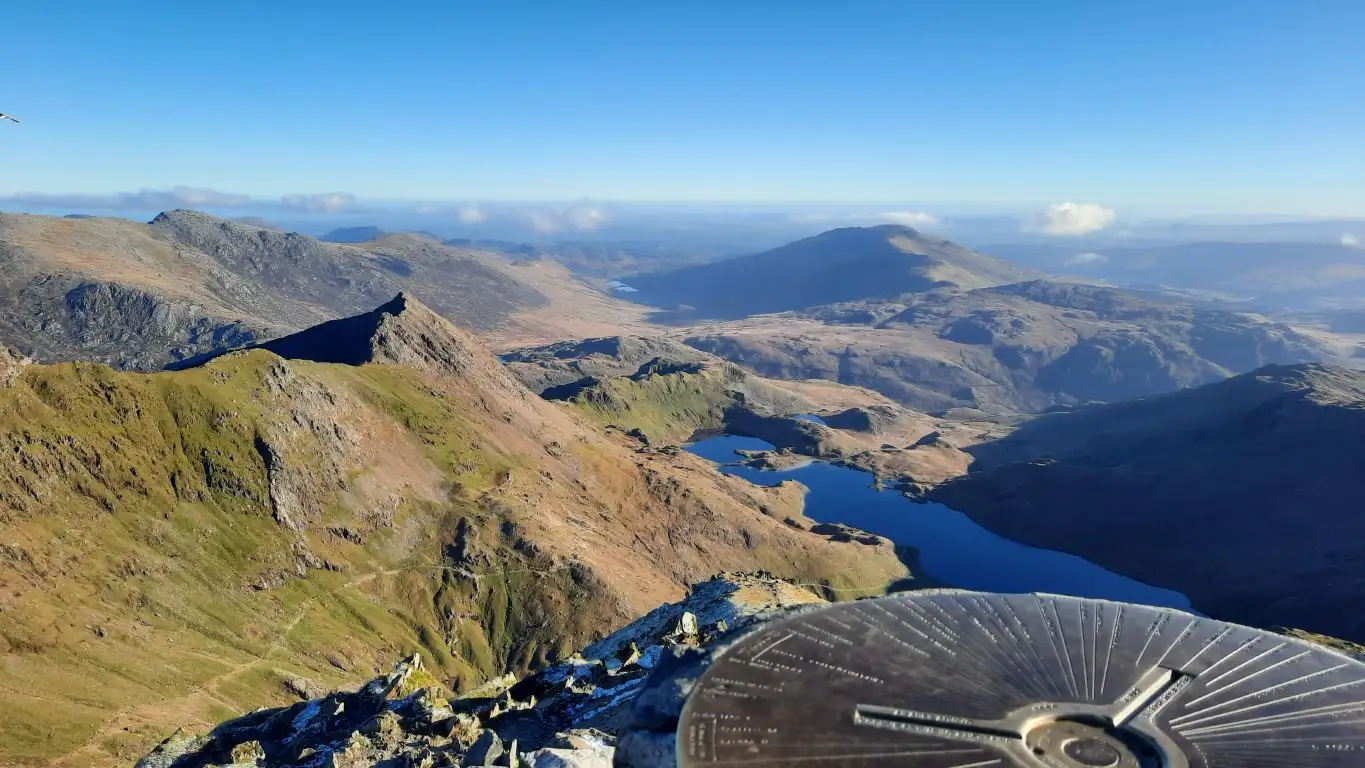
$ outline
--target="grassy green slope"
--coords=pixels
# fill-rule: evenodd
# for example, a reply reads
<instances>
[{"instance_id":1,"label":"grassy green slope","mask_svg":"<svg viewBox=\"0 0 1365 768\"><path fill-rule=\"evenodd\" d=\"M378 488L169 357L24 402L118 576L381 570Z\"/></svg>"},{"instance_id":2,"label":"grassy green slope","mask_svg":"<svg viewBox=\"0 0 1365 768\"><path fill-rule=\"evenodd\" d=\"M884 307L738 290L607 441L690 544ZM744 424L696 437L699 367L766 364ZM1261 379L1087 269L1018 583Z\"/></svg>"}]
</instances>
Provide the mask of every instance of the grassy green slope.
<instances>
[{"instance_id":1,"label":"grassy green slope","mask_svg":"<svg viewBox=\"0 0 1365 768\"><path fill-rule=\"evenodd\" d=\"M257 353L225 359L208 368L148 376L117 373L101 366L78 364L30 369L13 388L0 389L0 618L0 706L6 713L0 755L23 763L68 754L71 765L131 757L164 733L164 721L211 723L231 713L282 699L282 680L298 673L330 686L367 675L399 654L421 650L443 676L471 682L580 642L603 620L602 611L569 605L590 601L591 584L513 547L497 510L477 500L516 460L479 443L457 403L434 396L411 370L382 366L351 368L280 362L269 354ZM362 498L367 467L328 468L324 429L299 429L281 436L281 424L318 418L307 397L338 398L338 430L384 427L419 437L397 451L414 475L434 469L445 478L436 494L399 487L382 500L392 508L382 524L371 521L373 500ZM291 532L272 516L268 470L257 440L271 434L295 473L333 483L333 492L317 499L307 531ZM321 381L316 391L294 391L277 381L283 374ZM457 562L448 549L463 522L470 543ZM303 550L337 570L301 565ZM141 703L109 724L106 718L131 702Z\"/></svg>"},{"instance_id":2,"label":"grassy green slope","mask_svg":"<svg viewBox=\"0 0 1365 768\"><path fill-rule=\"evenodd\" d=\"M737 403L735 392L742 375L726 366L705 367L698 372L675 372L638 378L616 377L602 381L574 397L570 402L595 423L615 425L628 430L639 429L656 442L681 442L700 429L715 429L723 426L725 409Z\"/></svg>"}]
</instances>

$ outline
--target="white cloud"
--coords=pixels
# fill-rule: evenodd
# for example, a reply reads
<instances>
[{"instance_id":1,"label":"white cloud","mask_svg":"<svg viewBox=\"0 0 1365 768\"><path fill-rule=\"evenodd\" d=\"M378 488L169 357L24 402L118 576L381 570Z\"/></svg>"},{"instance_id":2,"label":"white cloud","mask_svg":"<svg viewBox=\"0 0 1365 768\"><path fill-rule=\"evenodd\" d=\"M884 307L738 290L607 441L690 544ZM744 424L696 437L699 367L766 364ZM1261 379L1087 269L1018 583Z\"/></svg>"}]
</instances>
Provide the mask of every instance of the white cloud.
<instances>
[{"instance_id":1,"label":"white cloud","mask_svg":"<svg viewBox=\"0 0 1365 768\"><path fill-rule=\"evenodd\" d=\"M453 218L466 225L472 225L490 222L527 226L541 235L567 231L587 231L596 229L611 219L608 212L600 208L585 204L554 206L531 204L489 204L485 203L453 204L434 202L416 204L412 209L417 214Z\"/></svg>"},{"instance_id":2,"label":"white cloud","mask_svg":"<svg viewBox=\"0 0 1365 768\"><path fill-rule=\"evenodd\" d=\"M1096 204L1067 202L1051 205L1042 218L1040 229L1048 235L1080 235L1099 231L1111 225L1115 219L1115 210Z\"/></svg>"},{"instance_id":3,"label":"white cloud","mask_svg":"<svg viewBox=\"0 0 1365 768\"><path fill-rule=\"evenodd\" d=\"M1360 247L1360 241L1357 236L1350 232L1343 232L1340 238L1340 242L1343 246L1352 247Z\"/></svg>"},{"instance_id":4,"label":"white cloud","mask_svg":"<svg viewBox=\"0 0 1365 768\"><path fill-rule=\"evenodd\" d=\"M284 209L304 213L334 213L343 211L354 207L356 200L355 196L349 193L336 193L306 194L293 194L283 196L280 200L280 204Z\"/></svg>"},{"instance_id":5,"label":"white cloud","mask_svg":"<svg viewBox=\"0 0 1365 768\"><path fill-rule=\"evenodd\" d=\"M908 226L931 226L938 223L937 217L923 212L882 212L872 217L892 223Z\"/></svg>"},{"instance_id":6,"label":"white cloud","mask_svg":"<svg viewBox=\"0 0 1365 768\"><path fill-rule=\"evenodd\" d=\"M564 216L571 227L581 230L594 230L608 219L606 213L596 208L580 207L571 209Z\"/></svg>"},{"instance_id":7,"label":"white cloud","mask_svg":"<svg viewBox=\"0 0 1365 768\"><path fill-rule=\"evenodd\" d=\"M593 231L610 219L609 215L601 209L585 205L578 205L565 208L552 208L542 207L509 209L501 215L522 219L540 234L549 234L562 231Z\"/></svg>"},{"instance_id":8,"label":"white cloud","mask_svg":"<svg viewBox=\"0 0 1365 768\"><path fill-rule=\"evenodd\" d=\"M1066 264L1076 266L1094 264L1102 264L1108 262L1108 258L1102 254L1093 252L1086 252L1077 254L1067 259Z\"/></svg>"}]
</instances>

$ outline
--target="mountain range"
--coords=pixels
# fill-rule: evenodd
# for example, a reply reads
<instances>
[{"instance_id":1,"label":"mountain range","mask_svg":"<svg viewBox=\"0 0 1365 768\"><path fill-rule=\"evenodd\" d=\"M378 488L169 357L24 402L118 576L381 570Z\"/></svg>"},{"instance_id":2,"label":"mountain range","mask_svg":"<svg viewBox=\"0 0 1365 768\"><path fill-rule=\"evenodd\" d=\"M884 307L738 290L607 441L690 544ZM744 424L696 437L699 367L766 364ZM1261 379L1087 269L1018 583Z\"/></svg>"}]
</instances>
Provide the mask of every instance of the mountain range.
<instances>
[{"instance_id":1,"label":"mountain range","mask_svg":"<svg viewBox=\"0 0 1365 768\"><path fill-rule=\"evenodd\" d=\"M875 593L906 574L890 544L835 540L802 516L799 488L762 488L719 474L705 460L675 451L645 449L529 392L476 339L412 298L403 295L372 311L176 372L144 374L87 363L20 364L0 391L0 490L0 637L6 661L0 670L5 726L0 733L0 761L55 761L60 765L125 764L175 726L207 726L231 711L290 700L284 683L299 676L337 685L420 650L434 673L459 688L552 662L719 571L764 569L840 596Z\"/></svg>"},{"instance_id":2,"label":"mountain range","mask_svg":"<svg viewBox=\"0 0 1365 768\"><path fill-rule=\"evenodd\" d=\"M414 235L393 235L359 246L330 244L302 235L275 231L189 211L169 211L146 225L112 217L73 219L0 213L0 343L10 343L43 362L71 359L95 360L128 369L153 370L175 360L246 344L372 308L403 290L419 289L438 312L465 327L484 332L506 324L515 312L547 306L547 298L494 254L452 248Z\"/></svg>"},{"instance_id":3,"label":"mountain range","mask_svg":"<svg viewBox=\"0 0 1365 768\"><path fill-rule=\"evenodd\" d=\"M177 727L239 733L307 711L312 688L352 685L419 653L430 677L495 721L512 711L514 697L489 702L485 682L532 671L520 697L550 670L598 664L594 686L626 685L640 673L629 649L593 643L721 571L768 571L754 583L789 597L843 599L924 585L913 550L865 532L805 516L801 484L752 485L681 449L695 434L722 430L773 444L737 457L751 468L783 469L820 459L877 475L867 481L947 504L1016 541L1075 553L1122 574L1182 592L1210 616L1365 639L1353 606L1365 600L1355 459L1364 454L1365 374L1327 363L1354 363L1352 336L1163 291L1061 279L901 226L838 229L759 254L625 277L635 292L613 292L545 260L549 250L486 249L414 234L341 233L359 243L334 243L190 211L169 211L144 224L118 219L0 215L0 343L0 412L0 707L0 763L25 765L126 766ZM621 270L638 254L583 248L581 269ZM544 695L559 703L598 692L582 681ZM172 736L217 761L224 743ZM343 700L384 709L359 690ZM377 748L350 731L330 736Z\"/></svg>"},{"instance_id":4,"label":"mountain range","mask_svg":"<svg viewBox=\"0 0 1365 768\"><path fill-rule=\"evenodd\" d=\"M1170 295L1043 279L1035 272L900 225L840 229L759 254L630 277L636 292L612 295L559 271L551 261L510 261L500 254L411 234L361 233L378 237L359 244L336 244L187 211L170 211L144 225L120 219L0 215L0 259L8 267L0 283L0 339L42 362L84 358L138 371L180 365L366 310L403 291L420 293L436 312L505 349L608 332L666 336L774 379L826 379L877 390L916 410L1030 411L1089 400L1112 401L1216 380L1269 363L1350 360L1350 350L1263 316L1213 307Z\"/></svg>"},{"instance_id":5,"label":"mountain range","mask_svg":"<svg viewBox=\"0 0 1365 768\"><path fill-rule=\"evenodd\" d=\"M826 379L874 389L914 409L933 412L954 408L1031 412L1093 400L1110 401L1159 393L1215 381L1268 364L1341 360L1340 353L1317 337L1259 315L1215 309L1103 286L1037 280L972 290L942 289L885 300L847 302L788 313L688 328L687 344L738 363L763 376L785 379Z\"/></svg>"}]
</instances>

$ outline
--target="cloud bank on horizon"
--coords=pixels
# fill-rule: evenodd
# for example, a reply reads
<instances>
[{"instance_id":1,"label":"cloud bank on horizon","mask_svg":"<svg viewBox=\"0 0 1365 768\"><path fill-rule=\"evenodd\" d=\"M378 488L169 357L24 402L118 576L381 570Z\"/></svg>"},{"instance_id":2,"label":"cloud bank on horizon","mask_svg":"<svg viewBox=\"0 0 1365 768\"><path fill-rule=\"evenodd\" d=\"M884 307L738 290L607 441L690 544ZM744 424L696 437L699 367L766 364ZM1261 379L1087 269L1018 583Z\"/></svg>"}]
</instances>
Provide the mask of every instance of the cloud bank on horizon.
<instances>
[{"instance_id":1,"label":"cloud bank on horizon","mask_svg":"<svg viewBox=\"0 0 1365 768\"><path fill-rule=\"evenodd\" d=\"M245 209L294 213L336 213L356 209L356 197L348 193L290 194L275 198L255 198L248 195L197 187L177 186L166 190L145 189L136 191L105 194L90 194L84 193L62 194L22 192L0 197L0 202L41 209L121 212L194 208Z\"/></svg>"},{"instance_id":2,"label":"cloud bank on horizon","mask_svg":"<svg viewBox=\"0 0 1365 768\"><path fill-rule=\"evenodd\" d=\"M1045 234L1066 236L1090 234L1107 228L1114 222L1116 215L1114 210L1095 203L1085 203L1066 202L1051 205L1042 216L1041 225L1034 225Z\"/></svg>"},{"instance_id":3,"label":"cloud bank on horizon","mask_svg":"<svg viewBox=\"0 0 1365 768\"><path fill-rule=\"evenodd\" d=\"M22 192L0 197L0 206L72 212L107 212L111 213L161 211L183 208L249 212L261 214L317 215L406 213L455 218L467 226L502 220L523 224L542 234L570 231L593 231L611 220L611 214L601 207L586 203L561 204L461 204L413 202L382 205L361 200L347 192L285 194L277 198L266 198L197 187L177 186L162 190L149 189L103 194L73 193L65 194Z\"/></svg>"}]
</instances>

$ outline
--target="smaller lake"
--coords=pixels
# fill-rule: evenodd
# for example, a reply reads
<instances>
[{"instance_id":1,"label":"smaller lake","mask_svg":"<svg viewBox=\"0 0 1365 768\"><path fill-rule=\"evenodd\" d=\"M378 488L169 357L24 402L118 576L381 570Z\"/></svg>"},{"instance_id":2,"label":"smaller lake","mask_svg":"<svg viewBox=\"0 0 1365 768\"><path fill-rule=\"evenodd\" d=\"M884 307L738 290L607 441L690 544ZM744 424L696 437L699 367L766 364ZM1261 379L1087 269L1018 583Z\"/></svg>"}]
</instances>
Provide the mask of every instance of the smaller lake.
<instances>
[{"instance_id":1,"label":"smaller lake","mask_svg":"<svg viewBox=\"0 0 1365 768\"><path fill-rule=\"evenodd\" d=\"M920 568L932 577L953 587L1006 593L1045 592L1115 600L1184 609L1191 607L1187 597L1177 592L1155 587L1107 570L1080 557L1065 553L1028 546L998 535L978 525L966 515L941 504L912 502L897 491L876 491L872 486L871 474L818 461L786 471L761 470L738 465L737 450L771 450L774 446L760 439L725 435L701 439L686 450L721 465L720 470L763 486L774 486L786 480L797 480L810 489L806 497L806 515L819 522L840 522L915 548L919 552Z\"/></svg>"}]
</instances>

